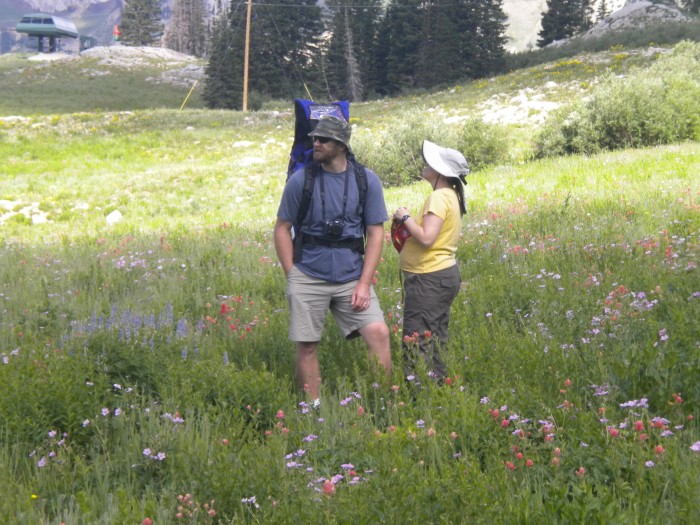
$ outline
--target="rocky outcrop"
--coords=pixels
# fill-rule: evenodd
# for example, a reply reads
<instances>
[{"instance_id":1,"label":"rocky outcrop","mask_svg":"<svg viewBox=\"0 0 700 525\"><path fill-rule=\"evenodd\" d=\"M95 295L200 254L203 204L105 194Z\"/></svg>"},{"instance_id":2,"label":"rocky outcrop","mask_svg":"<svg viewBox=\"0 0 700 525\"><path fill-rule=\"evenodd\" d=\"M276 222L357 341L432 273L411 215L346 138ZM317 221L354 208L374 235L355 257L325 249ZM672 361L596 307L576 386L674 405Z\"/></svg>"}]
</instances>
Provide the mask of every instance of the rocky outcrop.
<instances>
[{"instance_id":1,"label":"rocky outcrop","mask_svg":"<svg viewBox=\"0 0 700 525\"><path fill-rule=\"evenodd\" d=\"M653 0L628 0L623 6L582 34L576 37L582 39L597 38L611 32L639 29L653 25L669 23L685 23L693 20L683 13L673 1ZM566 40L551 43L550 46L562 45Z\"/></svg>"}]
</instances>

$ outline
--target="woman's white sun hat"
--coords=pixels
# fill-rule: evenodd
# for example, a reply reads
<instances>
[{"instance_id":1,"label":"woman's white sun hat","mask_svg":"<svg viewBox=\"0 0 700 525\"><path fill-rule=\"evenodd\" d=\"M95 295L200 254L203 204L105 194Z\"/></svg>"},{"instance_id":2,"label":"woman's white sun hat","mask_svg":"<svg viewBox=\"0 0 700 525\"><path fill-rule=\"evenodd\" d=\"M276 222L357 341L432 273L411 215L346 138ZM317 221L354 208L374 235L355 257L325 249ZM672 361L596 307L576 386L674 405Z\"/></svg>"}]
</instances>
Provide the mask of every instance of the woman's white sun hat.
<instances>
[{"instance_id":1,"label":"woman's white sun hat","mask_svg":"<svg viewBox=\"0 0 700 525\"><path fill-rule=\"evenodd\" d=\"M452 178L457 178L464 186L466 183L466 176L471 172L467 160L458 150L443 147L424 139L422 151L425 162L434 170L445 177Z\"/></svg>"}]
</instances>

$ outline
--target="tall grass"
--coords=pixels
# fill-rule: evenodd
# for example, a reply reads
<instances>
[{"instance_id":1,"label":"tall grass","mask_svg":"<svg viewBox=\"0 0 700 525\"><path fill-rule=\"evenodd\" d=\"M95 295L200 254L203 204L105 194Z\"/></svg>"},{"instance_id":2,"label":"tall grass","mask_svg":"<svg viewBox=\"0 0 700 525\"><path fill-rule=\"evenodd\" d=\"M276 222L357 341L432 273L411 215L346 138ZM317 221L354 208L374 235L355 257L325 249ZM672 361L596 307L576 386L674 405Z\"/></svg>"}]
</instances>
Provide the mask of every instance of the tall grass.
<instances>
[{"instance_id":1,"label":"tall grass","mask_svg":"<svg viewBox=\"0 0 700 525\"><path fill-rule=\"evenodd\" d=\"M441 387L424 378L419 392L400 374L401 297L397 255L387 242L375 286L390 326L395 369L389 381L375 375L361 343L345 341L330 322L319 350L324 380L321 409L309 408L294 378L294 347L288 340L283 275L276 261L270 233L284 182L292 116L275 114L156 110L131 112L66 114L2 122L0 199L13 205L0 229L0 469L0 513L8 523L192 523L693 523L700 512L699 402L700 280L697 265L700 230L697 143L483 166L469 175L467 214L458 252L464 286L452 309L448 384ZM358 143L372 156L365 134L380 133L392 112L364 103L355 112ZM419 182L385 189L387 207L421 205L430 187ZM460 109L457 94L436 94L445 113L463 111L489 87L470 86ZM110 226L105 217L118 209L123 219ZM515 129L518 140L531 132Z\"/></svg>"}]
</instances>

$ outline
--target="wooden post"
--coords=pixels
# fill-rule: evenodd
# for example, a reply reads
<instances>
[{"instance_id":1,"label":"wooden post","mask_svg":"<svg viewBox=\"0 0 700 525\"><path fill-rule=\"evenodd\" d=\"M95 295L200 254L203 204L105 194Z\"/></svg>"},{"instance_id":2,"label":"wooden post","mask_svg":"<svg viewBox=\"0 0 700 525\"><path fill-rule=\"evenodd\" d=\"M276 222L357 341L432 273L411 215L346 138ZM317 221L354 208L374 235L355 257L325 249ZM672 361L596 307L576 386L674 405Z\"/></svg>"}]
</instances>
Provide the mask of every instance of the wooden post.
<instances>
[{"instance_id":1,"label":"wooden post","mask_svg":"<svg viewBox=\"0 0 700 525\"><path fill-rule=\"evenodd\" d=\"M252 8L252 0L248 0L245 44L244 65L243 95L242 109L243 113L247 111L248 93L248 79L249 59L250 37L251 16Z\"/></svg>"}]
</instances>

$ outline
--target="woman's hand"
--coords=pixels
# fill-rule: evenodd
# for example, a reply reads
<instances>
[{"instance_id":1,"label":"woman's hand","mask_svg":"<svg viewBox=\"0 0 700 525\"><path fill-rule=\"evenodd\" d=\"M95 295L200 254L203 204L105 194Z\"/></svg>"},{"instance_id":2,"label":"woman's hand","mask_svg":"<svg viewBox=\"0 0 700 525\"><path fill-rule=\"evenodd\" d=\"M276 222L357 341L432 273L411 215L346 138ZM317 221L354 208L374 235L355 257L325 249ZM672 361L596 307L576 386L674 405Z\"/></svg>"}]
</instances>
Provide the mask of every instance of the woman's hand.
<instances>
[{"instance_id":1,"label":"woman's hand","mask_svg":"<svg viewBox=\"0 0 700 525\"><path fill-rule=\"evenodd\" d=\"M399 207L394 213L392 217L395 220L401 221L404 216L406 215L410 215L410 214L409 210L405 207Z\"/></svg>"}]
</instances>

